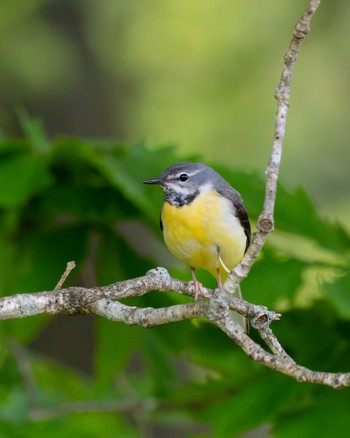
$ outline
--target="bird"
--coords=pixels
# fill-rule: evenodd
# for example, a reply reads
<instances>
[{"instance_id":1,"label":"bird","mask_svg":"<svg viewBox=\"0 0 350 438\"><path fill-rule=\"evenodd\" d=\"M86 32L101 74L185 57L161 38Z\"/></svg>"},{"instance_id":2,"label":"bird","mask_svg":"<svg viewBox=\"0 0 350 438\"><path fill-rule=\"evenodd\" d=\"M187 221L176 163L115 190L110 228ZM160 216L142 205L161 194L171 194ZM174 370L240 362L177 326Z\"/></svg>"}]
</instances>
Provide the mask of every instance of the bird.
<instances>
[{"instance_id":1,"label":"bird","mask_svg":"<svg viewBox=\"0 0 350 438\"><path fill-rule=\"evenodd\" d=\"M231 270L241 261L250 243L251 229L248 214L245 208L240 194L218 173L213 168L201 163L180 162L172 165L164 170L159 177L144 180L143 184L160 185L164 192L163 204L160 217L160 225L166 246L173 255L191 269L196 299L203 293L203 287L196 277L196 269L203 269L209 271L216 280L219 289L221 288ZM233 312L234 320L244 331L248 331L248 325L245 317ZM242 299L240 287L235 290L235 296Z\"/></svg>"}]
</instances>

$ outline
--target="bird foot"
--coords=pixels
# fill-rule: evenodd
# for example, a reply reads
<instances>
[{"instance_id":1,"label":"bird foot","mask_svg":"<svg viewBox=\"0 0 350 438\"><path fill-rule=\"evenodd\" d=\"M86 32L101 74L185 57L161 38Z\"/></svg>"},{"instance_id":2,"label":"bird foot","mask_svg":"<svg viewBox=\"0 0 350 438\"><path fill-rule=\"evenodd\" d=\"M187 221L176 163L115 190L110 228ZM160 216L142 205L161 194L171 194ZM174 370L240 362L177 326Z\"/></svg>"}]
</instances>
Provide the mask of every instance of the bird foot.
<instances>
[{"instance_id":1,"label":"bird foot","mask_svg":"<svg viewBox=\"0 0 350 438\"><path fill-rule=\"evenodd\" d=\"M200 283L197 279L193 279L192 282L194 286L194 298L196 302L200 296L205 296L205 292L202 283Z\"/></svg>"}]
</instances>

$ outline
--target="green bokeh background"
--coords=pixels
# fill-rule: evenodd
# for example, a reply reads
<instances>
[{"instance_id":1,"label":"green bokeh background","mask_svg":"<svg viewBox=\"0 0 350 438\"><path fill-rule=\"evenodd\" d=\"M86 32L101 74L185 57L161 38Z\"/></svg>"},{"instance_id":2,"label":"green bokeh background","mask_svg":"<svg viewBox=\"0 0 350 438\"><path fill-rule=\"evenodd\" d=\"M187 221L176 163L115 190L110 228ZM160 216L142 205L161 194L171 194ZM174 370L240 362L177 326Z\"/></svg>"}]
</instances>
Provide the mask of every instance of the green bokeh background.
<instances>
[{"instance_id":1,"label":"green bokeh background","mask_svg":"<svg viewBox=\"0 0 350 438\"><path fill-rule=\"evenodd\" d=\"M20 0L1 3L0 34L0 113L3 129L17 131L13 108L21 103L33 114L39 115L51 135L59 133L114 138L131 143L144 139L154 145L175 142L183 152L199 152L208 159L246 168L263 169L267 161L271 144L275 106L273 93L280 76L282 58L290 38L293 27L308 2L300 0L292 1L267 0L263 3L234 0L206 1L119 0L79 1ZM349 37L350 4L345 0L332 3L324 1L312 24L312 33L305 43L293 77L291 105L282 168L282 179L292 185L304 185L327 214L345 222L349 219L349 175L348 108L350 61Z\"/></svg>"},{"instance_id":2,"label":"green bokeh background","mask_svg":"<svg viewBox=\"0 0 350 438\"><path fill-rule=\"evenodd\" d=\"M78 265L67 283L86 286L101 285L144 274L150 267L162 264L180 278L189 279L189 273L166 252L158 226L161 192L140 183L144 178L157 176L163 168L178 160L199 158L215 168L242 193L253 223L261 209L264 192L263 174L271 148L275 107L273 95L294 25L306 6L306 1L205 1L20 0L0 2L0 288L2 295L54 288L68 260L75 259ZM112 323L101 318L80 317L38 318L3 322L0 327L0 437L44 436L125 437L236 437L253 430L251 437L338 437L350 428L348 411L350 393L312 385L303 385L252 362L220 332L204 322L183 322L149 330ZM348 109L350 59L349 38L350 3L346 1L323 2L312 23L312 33L304 43L293 77L291 102L276 210L276 230L247 280L242 285L246 299L283 312L283 319L273 326L283 345L297 362L310 368L333 372L350 370L349 192ZM125 411L108 413L86 408L79 414L70 403L95 402L100 406L126 400L137 404ZM170 294L149 294L128 304L157 307L183 302L183 298ZM203 273L205 284L211 279Z\"/></svg>"}]
</instances>

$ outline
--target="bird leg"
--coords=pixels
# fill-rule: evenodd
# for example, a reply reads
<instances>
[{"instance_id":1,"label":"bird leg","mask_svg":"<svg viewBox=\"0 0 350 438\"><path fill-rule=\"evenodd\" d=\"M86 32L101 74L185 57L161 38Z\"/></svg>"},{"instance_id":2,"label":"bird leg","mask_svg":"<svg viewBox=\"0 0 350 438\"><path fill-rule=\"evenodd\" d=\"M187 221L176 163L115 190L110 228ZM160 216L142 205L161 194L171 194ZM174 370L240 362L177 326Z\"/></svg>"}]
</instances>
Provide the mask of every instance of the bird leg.
<instances>
[{"instance_id":1,"label":"bird leg","mask_svg":"<svg viewBox=\"0 0 350 438\"><path fill-rule=\"evenodd\" d=\"M219 291L222 287L223 286L221 278L220 269L218 266L217 271L217 281L218 289L217 287L216 291ZM222 259L220 255L220 251L219 247L217 247L218 251L218 255L219 261L224 270L228 273L230 273L230 271L225 264Z\"/></svg>"},{"instance_id":2,"label":"bird leg","mask_svg":"<svg viewBox=\"0 0 350 438\"><path fill-rule=\"evenodd\" d=\"M205 294L202 284L197 280L195 273L195 268L191 267L190 267L192 274L192 281L194 285L194 291L195 293L194 298L196 302L201 294L203 297Z\"/></svg>"},{"instance_id":3,"label":"bird leg","mask_svg":"<svg viewBox=\"0 0 350 438\"><path fill-rule=\"evenodd\" d=\"M222 282L221 277L220 270L221 269L217 268L217 284L218 286L217 291L219 291L222 287Z\"/></svg>"}]
</instances>

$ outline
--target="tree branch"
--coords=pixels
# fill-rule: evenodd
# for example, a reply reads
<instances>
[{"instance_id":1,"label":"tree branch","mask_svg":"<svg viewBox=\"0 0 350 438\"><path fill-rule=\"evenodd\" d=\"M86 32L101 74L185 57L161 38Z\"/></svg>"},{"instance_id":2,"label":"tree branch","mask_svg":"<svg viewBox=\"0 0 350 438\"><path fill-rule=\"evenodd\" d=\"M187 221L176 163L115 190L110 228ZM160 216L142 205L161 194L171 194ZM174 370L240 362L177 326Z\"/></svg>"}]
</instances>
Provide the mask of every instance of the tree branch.
<instances>
[{"instance_id":1,"label":"tree branch","mask_svg":"<svg viewBox=\"0 0 350 438\"><path fill-rule=\"evenodd\" d=\"M260 363L272 369L294 378L297 382L320 384L333 387L335 389L340 389L350 386L350 373L333 373L314 371L298 365L292 359L278 357L277 355L266 352L261 346L257 344L250 338L232 322L231 318L227 315L224 319L215 320L216 325L222 329L237 345L239 345L246 354L255 361Z\"/></svg>"},{"instance_id":2,"label":"tree branch","mask_svg":"<svg viewBox=\"0 0 350 438\"><path fill-rule=\"evenodd\" d=\"M65 270L56 286L55 286L54 290L58 290L62 288L63 285L70 273L75 267L76 266L74 261L69 261L71 262L68 262Z\"/></svg>"},{"instance_id":3,"label":"tree branch","mask_svg":"<svg viewBox=\"0 0 350 438\"><path fill-rule=\"evenodd\" d=\"M350 386L350 373L330 373L313 371L296 364L284 350L270 328L270 323L281 316L263 306L255 305L233 297L232 293L247 275L258 256L269 234L273 231L274 223L273 219L278 177L290 98L290 84L294 65L297 59L302 42L310 30L310 22L320 3L320 0L311 0L309 6L295 27L292 40L285 56L281 79L276 89L277 109L275 120L275 130L271 156L266 172L266 191L263 209L257 223L258 230L254 235L250 246L241 263L236 266L221 290L216 293L208 289L204 289L204 295L198 302L176 305L158 309L149 307L141 308L125 305L118 301L123 298L141 296L151 291L164 292L171 291L194 298L194 287L192 282L185 282L171 278L165 268L157 268L150 271L145 276L112 284L108 286L88 289L77 287L61 289L62 285L73 265L69 265L54 291L13 295L0 299L0 319L16 319L44 313L49 314L65 314L70 315L93 314L102 316L111 320L148 327L193 318L204 318L216 325L225 333L252 359L270 368L292 377L301 382L315 383L338 388ZM231 309L247 317L253 327L257 329L271 352L266 351L233 323L228 314ZM90 409L94 410L99 407L78 402L77 404L55 408L53 412L37 412L37 418L58 415L62 413ZM130 409L130 405L116 403L109 407L113 410ZM33 391L32 382L27 379L28 391ZM14 347L14 354L20 356L20 351ZM22 366L22 374L26 375L26 368Z\"/></svg>"},{"instance_id":4,"label":"tree branch","mask_svg":"<svg viewBox=\"0 0 350 438\"><path fill-rule=\"evenodd\" d=\"M205 288L205 297L196 302L157 309L149 307L142 309L120 303L116 300L126 297L133 289L133 296L140 296L146 294L145 290L150 291L166 292L171 284L174 292L194 297L193 282L184 282L172 279L164 268L157 268L148 272L146 276L94 289L88 289L75 287L47 292L14 295L6 297L0 299L0 320L19 318L45 313L50 314L67 314L72 315L93 314L131 325L135 324L145 327L150 327L191 318L202 318L212 322L228 335L246 354L254 360L268 367L290 376L301 382L317 383L338 388L350 386L350 373L324 373L313 371L295 364L279 343L269 327L272 321L277 319L281 316L269 310L265 307L249 303L230 296L225 300L220 294ZM257 329L271 350L272 354L266 351L234 324L228 314L229 310L234 310L246 316Z\"/></svg>"},{"instance_id":5,"label":"tree branch","mask_svg":"<svg viewBox=\"0 0 350 438\"><path fill-rule=\"evenodd\" d=\"M137 307L124 305L118 302L107 299L101 299L89 305L90 312L96 315L102 316L116 322L123 322L129 325L137 325L148 328L158 325L161 325L182 320L204 317L206 316L206 311L207 303L203 301L160 308L155 308L147 307L142 309Z\"/></svg>"},{"instance_id":6,"label":"tree branch","mask_svg":"<svg viewBox=\"0 0 350 438\"><path fill-rule=\"evenodd\" d=\"M234 268L225 284L225 288L232 293L235 291L240 281L246 278L251 268L255 262L259 254L269 235L274 230L274 210L277 191L277 184L284 140L285 136L288 111L290 103L290 87L294 66L297 59L303 41L310 31L310 23L312 18L319 6L321 0L311 0L308 7L295 27L292 38L287 51L284 57L284 62L280 81L276 88L275 95L277 102L277 109L275 117L275 124L273 145L269 163L265 172L266 180L265 198L262 212L257 222L258 231L254 235L251 243L242 261Z\"/></svg>"}]
</instances>

